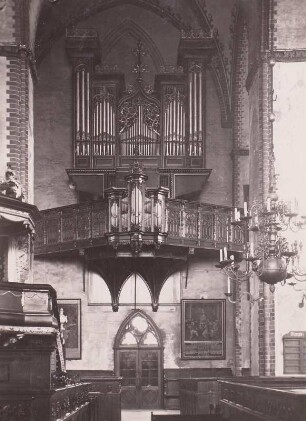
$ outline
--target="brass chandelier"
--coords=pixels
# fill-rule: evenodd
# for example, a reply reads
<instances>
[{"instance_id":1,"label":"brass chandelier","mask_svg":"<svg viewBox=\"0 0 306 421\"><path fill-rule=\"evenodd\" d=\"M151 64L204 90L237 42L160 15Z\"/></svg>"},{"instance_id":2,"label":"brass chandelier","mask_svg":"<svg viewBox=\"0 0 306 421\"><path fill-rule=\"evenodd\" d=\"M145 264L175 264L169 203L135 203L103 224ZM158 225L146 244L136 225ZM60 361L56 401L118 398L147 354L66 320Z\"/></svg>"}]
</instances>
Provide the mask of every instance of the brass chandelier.
<instances>
[{"instance_id":1,"label":"brass chandelier","mask_svg":"<svg viewBox=\"0 0 306 421\"><path fill-rule=\"evenodd\" d=\"M230 255L226 247L220 250L220 260L216 267L220 268L224 274L228 277L228 283L226 295L229 301L233 303L237 301L232 300L231 281L242 281L249 280L250 276L255 273L258 277L260 281L270 285L271 292L275 292L275 284L280 283L283 285L288 284L298 291L304 290L297 287L297 282L306 282L306 270L301 267L301 256L303 248L303 243L296 240L290 246L288 242L280 233L289 230L295 233L306 227L306 217L298 215L298 205L296 201L293 206L290 202L279 201L274 188L267 199L266 203L254 202L249 210L246 201L244 204L243 212L235 208L231 224L244 227L253 234L252 242L246 242L244 254L238 258L232 254ZM263 299L262 296L254 297L247 291L240 294L246 294L252 303ZM244 259L244 270L241 269L241 263ZM303 292L303 299L306 294Z\"/></svg>"}]
</instances>

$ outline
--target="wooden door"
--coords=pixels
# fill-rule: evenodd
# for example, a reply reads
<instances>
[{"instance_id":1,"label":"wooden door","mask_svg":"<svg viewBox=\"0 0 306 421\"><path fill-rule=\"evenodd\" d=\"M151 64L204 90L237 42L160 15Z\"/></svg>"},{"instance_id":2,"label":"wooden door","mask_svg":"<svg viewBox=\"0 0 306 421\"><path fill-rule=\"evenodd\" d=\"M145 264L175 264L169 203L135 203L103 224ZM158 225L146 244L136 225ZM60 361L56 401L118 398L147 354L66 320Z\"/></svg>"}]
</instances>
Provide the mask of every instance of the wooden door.
<instances>
[{"instance_id":1,"label":"wooden door","mask_svg":"<svg viewBox=\"0 0 306 421\"><path fill-rule=\"evenodd\" d=\"M138 349L119 350L119 375L122 379L121 400L123 408L141 408L152 409L160 407L161 403L160 395L161 387L161 366L160 349Z\"/></svg>"},{"instance_id":2,"label":"wooden door","mask_svg":"<svg viewBox=\"0 0 306 421\"><path fill-rule=\"evenodd\" d=\"M160 350L156 350L152 349L148 350L141 349L139 352L139 379L140 385L139 392L140 408L158 408L160 405L161 373L160 366Z\"/></svg>"},{"instance_id":3,"label":"wooden door","mask_svg":"<svg viewBox=\"0 0 306 421\"><path fill-rule=\"evenodd\" d=\"M152 409L161 407L162 387L162 350L160 337L156 328L151 320L142 312L137 311L122 324L115 341L115 371L118 376L122 377L121 400L122 408L141 408Z\"/></svg>"}]
</instances>

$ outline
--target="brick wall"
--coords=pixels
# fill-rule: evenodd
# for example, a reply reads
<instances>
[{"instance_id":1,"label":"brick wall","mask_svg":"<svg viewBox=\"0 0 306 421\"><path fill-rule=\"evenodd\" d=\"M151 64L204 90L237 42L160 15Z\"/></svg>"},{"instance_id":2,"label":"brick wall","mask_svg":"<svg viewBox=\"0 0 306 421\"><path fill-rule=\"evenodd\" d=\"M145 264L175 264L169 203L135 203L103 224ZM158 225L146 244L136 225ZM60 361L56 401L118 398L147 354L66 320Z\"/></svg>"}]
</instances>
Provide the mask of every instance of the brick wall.
<instances>
[{"instance_id":1,"label":"brick wall","mask_svg":"<svg viewBox=\"0 0 306 421\"><path fill-rule=\"evenodd\" d=\"M248 96L246 88L246 81L248 73L248 49L247 24L244 16L241 12L237 15L235 38L234 61L232 70L233 76L233 149L232 153L233 161L233 204L236 206L243 206L243 185L249 184L248 164L249 160L248 156L249 144L249 119Z\"/></svg>"}]
</instances>

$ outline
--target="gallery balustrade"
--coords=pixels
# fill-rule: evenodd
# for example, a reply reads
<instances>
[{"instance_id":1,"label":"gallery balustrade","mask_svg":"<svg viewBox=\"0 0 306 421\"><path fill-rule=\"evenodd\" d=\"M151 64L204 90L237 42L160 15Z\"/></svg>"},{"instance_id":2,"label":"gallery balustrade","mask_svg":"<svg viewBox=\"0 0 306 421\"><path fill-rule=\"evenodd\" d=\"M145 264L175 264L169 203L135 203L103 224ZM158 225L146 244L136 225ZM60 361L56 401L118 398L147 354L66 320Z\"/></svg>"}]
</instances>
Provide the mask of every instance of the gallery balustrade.
<instances>
[{"instance_id":1,"label":"gallery balustrade","mask_svg":"<svg viewBox=\"0 0 306 421\"><path fill-rule=\"evenodd\" d=\"M78 204L41 211L41 218L36 227L35 255L110 244L117 245L124 241L134 233L142 233L145 243L146 239L169 245L218 249L224 245L233 251L242 251L246 240L246 234L243 227L231 225L233 210L228 207L191 202L173 199L165 199L164 195L154 194L146 198L139 208L139 212L133 216L138 219L135 224L131 224L132 214L129 201L117 192L121 189L116 189L116 197L109 195L108 201L100 201Z\"/></svg>"}]
</instances>

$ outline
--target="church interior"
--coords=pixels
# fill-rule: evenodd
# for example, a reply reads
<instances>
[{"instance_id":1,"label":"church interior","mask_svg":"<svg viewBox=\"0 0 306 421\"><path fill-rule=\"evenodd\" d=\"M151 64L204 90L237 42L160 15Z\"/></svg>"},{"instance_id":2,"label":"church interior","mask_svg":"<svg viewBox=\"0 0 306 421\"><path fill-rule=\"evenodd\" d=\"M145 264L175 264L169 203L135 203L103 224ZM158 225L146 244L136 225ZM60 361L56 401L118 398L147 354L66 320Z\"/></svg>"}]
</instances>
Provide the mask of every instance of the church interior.
<instances>
[{"instance_id":1,"label":"church interior","mask_svg":"<svg viewBox=\"0 0 306 421\"><path fill-rule=\"evenodd\" d=\"M305 262L306 194L306 31L305 0L0 0L0 420L5 421L166 421L227 420L302 421L306 419L306 275Z\"/></svg>"}]
</instances>

